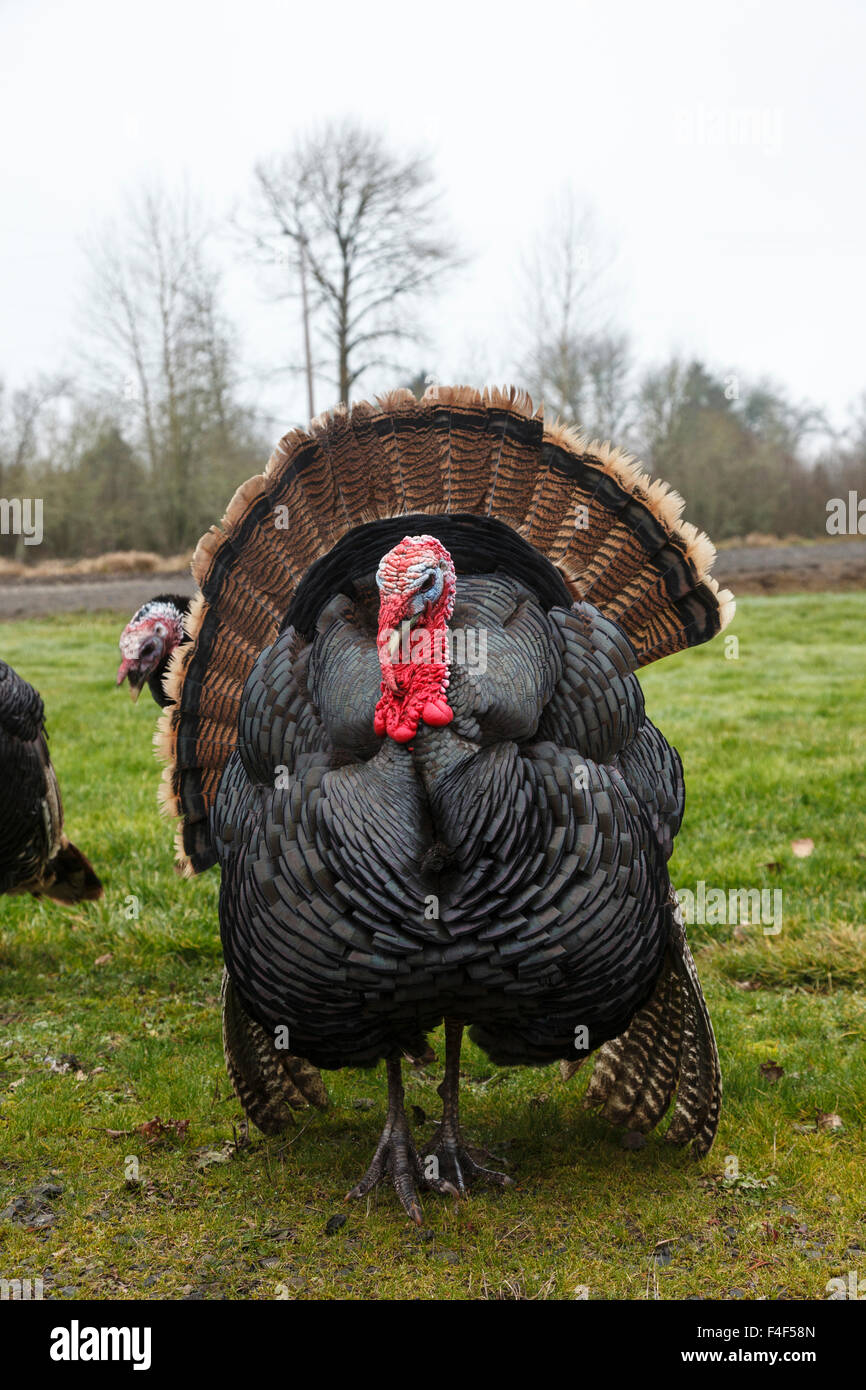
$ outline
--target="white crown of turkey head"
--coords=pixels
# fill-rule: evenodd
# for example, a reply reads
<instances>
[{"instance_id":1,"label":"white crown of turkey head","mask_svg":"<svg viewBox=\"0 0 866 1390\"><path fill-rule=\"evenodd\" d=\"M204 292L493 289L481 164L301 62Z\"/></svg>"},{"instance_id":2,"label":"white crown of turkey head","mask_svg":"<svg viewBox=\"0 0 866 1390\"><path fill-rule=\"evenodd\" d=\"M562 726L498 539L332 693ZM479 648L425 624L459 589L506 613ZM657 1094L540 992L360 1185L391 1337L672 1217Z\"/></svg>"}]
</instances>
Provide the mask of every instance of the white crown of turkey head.
<instances>
[{"instance_id":1,"label":"white crown of turkey head","mask_svg":"<svg viewBox=\"0 0 866 1390\"><path fill-rule=\"evenodd\" d=\"M130 695L133 701L137 699L145 683L163 672L173 651L184 639L184 606L179 606L183 601L165 597L158 597L148 601L139 608L121 633L119 647L122 659L117 671L116 684L121 685L124 680L128 681Z\"/></svg>"}]
</instances>

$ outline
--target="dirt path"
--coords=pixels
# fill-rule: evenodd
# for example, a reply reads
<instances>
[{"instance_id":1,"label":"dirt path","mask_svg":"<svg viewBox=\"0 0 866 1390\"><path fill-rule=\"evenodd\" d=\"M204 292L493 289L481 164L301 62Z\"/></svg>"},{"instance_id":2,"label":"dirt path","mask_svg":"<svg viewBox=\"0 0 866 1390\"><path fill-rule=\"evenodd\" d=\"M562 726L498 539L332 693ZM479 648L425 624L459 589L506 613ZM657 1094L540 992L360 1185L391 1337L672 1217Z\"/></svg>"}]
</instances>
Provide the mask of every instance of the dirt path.
<instances>
[{"instance_id":1,"label":"dirt path","mask_svg":"<svg viewBox=\"0 0 866 1390\"><path fill-rule=\"evenodd\" d=\"M741 595L781 592L808 592L866 588L866 538L817 543L813 545L792 545L757 547L740 547L720 550L713 571L715 578Z\"/></svg>"},{"instance_id":2,"label":"dirt path","mask_svg":"<svg viewBox=\"0 0 866 1390\"><path fill-rule=\"evenodd\" d=\"M192 594L196 585L189 574L148 574L135 577L108 576L98 579L41 582L28 580L0 583L0 619L30 618L72 611L114 611L130 615L150 597L161 592Z\"/></svg>"},{"instance_id":3,"label":"dirt path","mask_svg":"<svg viewBox=\"0 0 866 1390\"><path fill-rule=\"evenodd\" d=\"M731 587L737 595L866 588L866 538L805 545L730 548L719 551L713 573L721 584ZM0 620L36 617L71 611L112 611L130 615L153 594L168 591L191 595L195 586L189 574L148 575L44 581L10 580L0 583Z\"/></svg>"}]
</instances>

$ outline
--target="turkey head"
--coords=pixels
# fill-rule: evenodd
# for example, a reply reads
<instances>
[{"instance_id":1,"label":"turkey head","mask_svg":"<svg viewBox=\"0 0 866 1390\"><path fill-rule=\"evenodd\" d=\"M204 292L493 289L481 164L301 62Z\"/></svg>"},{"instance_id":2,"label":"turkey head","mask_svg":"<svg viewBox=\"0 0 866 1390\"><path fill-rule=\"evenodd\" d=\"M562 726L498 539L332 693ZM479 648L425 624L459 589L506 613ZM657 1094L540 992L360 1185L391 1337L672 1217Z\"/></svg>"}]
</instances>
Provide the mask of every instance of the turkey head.
<instances>
[{"instance_id":1,"label":"turkey head","mask_svg":"<svg viewBox=\"0 0 866 1390\"><path fill-rule=\"evenodd\" d=\"M392 737L397 743L408 743L415 737L420 721L437 728L449 724L454 716L446 696L449 682L448 622L453 611L456 588L455 570L450 554L433 535L406 536L382 558L376 576L380 597L377 644L382 675L381 694L373 719L376 735Z\"/></svg>"},{"instance_id":2,"label":"turkey head","mask_svg":"<svg viewBox=\"0 0 866 1390\"><path fill-rule=\"evenodd\" d=\"M183 617L188 605L187 600L177 596L161 595L148 601L135 613L121 634L119 645L122 659L118 669L116 683L120 686L127 679L132 700L136 701L144 685L148 683L157 703L163 706L168 703L161 684L172 652L184 639Z\"/></svg>"}]
</instances>

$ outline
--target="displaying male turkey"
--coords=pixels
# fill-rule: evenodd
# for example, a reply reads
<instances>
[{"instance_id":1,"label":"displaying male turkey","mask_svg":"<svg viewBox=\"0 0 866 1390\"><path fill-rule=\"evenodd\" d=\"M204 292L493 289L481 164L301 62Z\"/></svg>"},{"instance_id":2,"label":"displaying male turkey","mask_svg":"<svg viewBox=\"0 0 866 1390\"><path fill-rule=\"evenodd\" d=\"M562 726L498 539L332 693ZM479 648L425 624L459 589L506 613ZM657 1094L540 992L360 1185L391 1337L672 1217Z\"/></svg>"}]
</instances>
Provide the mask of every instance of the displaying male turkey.
<instances>
[{"instance_id":1,"label":"displaying male turkey","mask_svg":"<svg viewBox=\"0 0 866 1390\"><path fill-rule=\"evenodd\" d=\"M420 1222L419 1189L461 1193L473 1178L507 1181L479 1165L461 1137L458 1114L459 1059L463 1027L497 1065L560 1063L567 1077L591 1051L597 1055L585 1102L631 1130L649 1131L677 1097L666 1137L704 1155L718 1123L721 1085L716 1045L666 867L685 804L680 758L646 717L635 668L713 637L733 614L733 601L708 575L714 552L707 538L679 519L683 501L621 454L544 420L523 393L433 387L420 402L405 390L325 417L283 438L264 473L239 488L222 523L202 538L192 565L201 590L190 607L189 640L171 662L161 726L165 803L180 818L180 865L187 874L221 864L220 922L225 955L224 1040L229 1071L246 1113L266 1134L279 1130L302 1098L323 1102L318 1069L386 1063L390 1106L372 1165L349 1196L362 1196L388 1172L409 1217ZM404 1109L400 1057L424 1051L427 1034L445 1020L443 1120L422 1155L415 1150Z\"/></svg>"},{"instance_id":2,"label":"displaying male turkey","mask_svg":"<svg viewBox=\"0 0 866 1390\"><path fill-rule=\"evenodd\" d=\"M86 858L64 834L62 805L56 775L48 753L43 702L37 691L4 662L0 660L0 772L5 792L0 803L0 893L45 895L67 904L101 898L103 887Z\"/></svg>"},{"instance_id":3,"label":"displaying male turkey","mask_svg":"<svg viewBox=\"0 0 866 1390\"><path fill-rule=\"evenodd\" d=\"M120 685L127 679L132 700L136 701L146 682L156 702L163 708L168 703L163 684L170 657L177 646L185 640L184 620L189 608L189 599L177 594L161 594L150 599L137 610L121 634L119 644L122 659L117 674L116 685Z\"/></svg>"}]
</instances>

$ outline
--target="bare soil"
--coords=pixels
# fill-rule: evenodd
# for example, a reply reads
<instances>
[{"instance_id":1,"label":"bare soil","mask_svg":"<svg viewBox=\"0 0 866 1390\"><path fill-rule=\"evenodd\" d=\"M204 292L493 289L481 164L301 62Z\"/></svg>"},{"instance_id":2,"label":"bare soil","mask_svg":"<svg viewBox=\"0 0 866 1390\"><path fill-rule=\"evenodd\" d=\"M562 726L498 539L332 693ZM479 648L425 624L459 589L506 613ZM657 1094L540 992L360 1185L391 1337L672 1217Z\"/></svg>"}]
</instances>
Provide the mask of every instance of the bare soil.
<instances>
[{"instance_id":1,"label":"bare soil","mask_svg":"<svg viewBox=\"0 0 866 1390\"><path fill-rule=\"evenodd\" d=\"M866 588L866 539L848 539L812 543L771 546L737 547L720 550L712 572L721 584L730 588L738 595L852 590Z\"/></svg>"},{"instance_id":2,"label":"bare soil","mask_svg":"<svg viewBox=\"0 0 866 1390\"><path fill-rule=\"evenodd\" d=\"M196 587L190 573L175 573L94 577L83 580L78 578L37 581L29 580L11 580L0 583L0 620L20 619L52 615L60 612L81 611L111 611L131 614L153 595L164 592L192 595Z\"/></svg>"}]
</instances>

